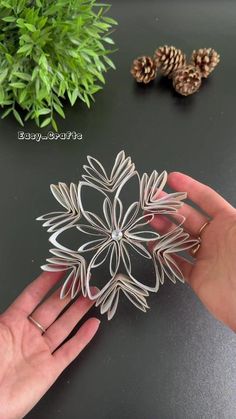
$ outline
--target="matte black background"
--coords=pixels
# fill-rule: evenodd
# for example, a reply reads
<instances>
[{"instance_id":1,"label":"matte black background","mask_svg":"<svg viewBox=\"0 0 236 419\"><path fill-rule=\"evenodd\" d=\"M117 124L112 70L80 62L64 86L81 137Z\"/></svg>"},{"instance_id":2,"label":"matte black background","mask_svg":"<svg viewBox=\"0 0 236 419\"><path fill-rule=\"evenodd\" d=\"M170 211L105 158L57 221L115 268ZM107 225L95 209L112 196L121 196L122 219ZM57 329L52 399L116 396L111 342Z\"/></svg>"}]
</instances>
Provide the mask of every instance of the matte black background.
<instances>
[{"instance_id":1,"label":"matte black background","mask_svg":"<svg viewBox=\"0 0 236 419\"><path fill-rule=\"evenodd\" d=\"M236 64L234 55L236 3L232 1L191 1L115 1L111 13L120 23L115 36L119 50L114 57L118 70L109 72L105 89L97 95L92 111L80 104L66 107L67 119L59 122L61 131L74 130L83 132L84 141L30 143L17 140L18 125L11 117L1 123L0 159L1 207L0 232L1 277L0 310L5 309L26 284L39 274L39 268L48 254L47 234L34 219L39 215L55 208L55 203L49 193L49 183L78 181L87 153L95 156L110 168L117 152L123 149L130 154L141 172L166 169L183 171L211 185L227 198L232 204L236 205L235 84ZM234 334L210 316L187 285L173 285L166 282L157 295L152 295L149 300L151 310L145 315L123 301L116 316L109 324L104 315L99 333L87 349L61 376L56 383L28 416L29 419L57 418L106 419L197 419L201 418L232 419L236 417L236 383L235 372L236 346ZM142 54L152 54L155 48L164 43L176 45L190 54L192 49L206 46L213 47L221 53L221 63L210 79L204 83L200 93L188 98L179 97L171 89L169 83L160 79L145 88L135 85L129 73L132 58ZM36 131L34 124L29 122L24 131Z\"/></svg>"}]
</instances>

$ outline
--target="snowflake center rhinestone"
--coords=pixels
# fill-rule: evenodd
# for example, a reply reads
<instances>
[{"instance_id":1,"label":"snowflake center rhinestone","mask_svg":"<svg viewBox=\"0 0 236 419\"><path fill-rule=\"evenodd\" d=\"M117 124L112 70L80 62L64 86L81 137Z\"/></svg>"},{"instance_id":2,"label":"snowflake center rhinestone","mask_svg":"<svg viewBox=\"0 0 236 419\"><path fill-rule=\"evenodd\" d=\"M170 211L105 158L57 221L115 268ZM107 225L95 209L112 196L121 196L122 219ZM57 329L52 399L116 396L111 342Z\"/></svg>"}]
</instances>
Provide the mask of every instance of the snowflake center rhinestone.
<instances>
[{"instance_id":1,"label":"snowflake center rhinestone","mask_svg":"<svg viewBox=\"0 0 236 419\"><path fill-rule=\"evenodd\" d=\"M122 239L123 235L122 231L120 230L113 230L111 235L113 240L118 241Z\"/></svg>"}]
</instances>

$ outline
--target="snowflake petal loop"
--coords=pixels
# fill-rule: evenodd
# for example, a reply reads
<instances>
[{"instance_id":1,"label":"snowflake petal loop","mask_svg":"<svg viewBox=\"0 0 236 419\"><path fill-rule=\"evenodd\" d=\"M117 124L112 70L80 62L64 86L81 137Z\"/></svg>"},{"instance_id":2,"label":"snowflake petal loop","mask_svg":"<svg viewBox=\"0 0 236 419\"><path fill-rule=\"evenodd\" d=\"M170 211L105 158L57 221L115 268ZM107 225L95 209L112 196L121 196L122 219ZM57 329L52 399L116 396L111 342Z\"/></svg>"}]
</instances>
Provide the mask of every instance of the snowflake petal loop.
<instances>
[{"instance_id":1,"label":"snowflake petal loop","mask_svg":"<svg viewBox=\"0 0 236 419\"><path fill-rule=\"evenodd\" d=\"M153 212L157 214L164 213L169 212L167 213L176 212L183 204L182 200L186 199L187 195L185 192L176 192L168 194L162 191L167 181L167 172L165 171L159 175L157 171L153 171L149 178L146 172L142 177L140 183L140 198L141 206L144 211Z\"/></svg>"},{"instance_id":2,"label":"snowflake petal loop","mask_svg":"<svg viewBox=\"0 0 236 419\"><path fill-rule=\"evenodd\" d=\"M192 239L188 233L184 232L183 228L176 228L176 229L168 233L161 237L161 239L157 241L153 249L153 253L155 261L155 265L161 284L163 284L165 275L174 283L176 283L176 279L184 283L184 277L182 272L180 269L174 256L179 253L184 251L189 250L194 247L199 243L199 239Z\"/></svg>"},{"instance_id":3,"label":"snowflake petal loop","mask_svg":"<svg viewBox=\"0 0 236 419\"><path fill-rule=\"evenodd\" d=\"M149 308L147 304L146 299L149 295L149 293L136 285L134 285L128 276L119 274L111 281L109 288L102 293L96 302L96 306L100 306L100 310L102 314L108 312L108 320L112 319L117 309L118 304L120 295L120 292L123 292L126 297L138 308L144 312Z\"/></svg>"},{"instance_id":4,"label":"snowflake petal loop","mask_svg":"<svg viewBox=\"0 0 236 419\"><path fill-rule=\"evenodd\" d=\"M60 299L66 298L69 294L71 297L71 299L75 298L78 293L82 290L83 295L86 296L85 284L86 272L86 261L78 252L74 252L71 250L64 251L66 250L51 249L50 252L55 256L47 259L48 264L41 267L43 270L53 272L70 271L65 280L60 292Z\"/></svg>"},{"instance_id":5,"label":"snowflake petal loop","mask_svg":"<svg viewBox=\"0 0 236 419\"><path fill-rule=\"evenodd\" d=\"M50 188L52 193L61 206L62 206L67 210L62 212L52 212L44 215L37 218L38 221L43 221L43 227L47 228L49 232L53 232L59 230L63 225L74 224L79 220L80 216L80 209L78 201L77 186L72 182L69 187L64 183L59 182L58 185L51 185Z\"/></svg>"},{"instance_id":6,"label":"snowflake petal loop","mask_svg":"<svg viewBox=\"0 0 236 419\"><path fill-rule=\"evenodd\" d=\"M114 192L120 185L124 180L132 174L135 169L134 165L129 157L126 158L124 151L121 151L117 156L114 163L110 176L108 176L100 162L92 157L88 155L88 161L89 165L85 165L84 169L87 174L82 176L85 182L86 183L91 185L97 187L106 192Z\"/></svg>"}]
</instances>

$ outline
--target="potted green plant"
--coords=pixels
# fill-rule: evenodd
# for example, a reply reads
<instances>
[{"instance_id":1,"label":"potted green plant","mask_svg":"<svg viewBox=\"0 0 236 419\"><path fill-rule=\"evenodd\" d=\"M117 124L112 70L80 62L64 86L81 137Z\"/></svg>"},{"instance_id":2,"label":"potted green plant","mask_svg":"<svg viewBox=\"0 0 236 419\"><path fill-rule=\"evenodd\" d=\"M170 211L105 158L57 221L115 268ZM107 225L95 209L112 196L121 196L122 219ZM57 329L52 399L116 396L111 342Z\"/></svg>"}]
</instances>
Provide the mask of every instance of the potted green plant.
<instances>
[{"instance_id":1,"label":"potted green plant","mask_svg":"<svg viewBox=\"0 0 236 419\"><path fill-rule=\"evenodd\" d=\"M44 127L51 124L53 128L57 130L55 114L65 117L62 100L68 98L72 107L79 98L89 107L95 93L101 89L105 80L103 74L110 68L116 68L109 57L113 49L113 41L109 36L116 21L107 15L110 5L99 5L93 0L5 0L0 2L0 105L5 108L2 118L12 112L20 124L24 124L23 120L33 119L39 127ZM20 108L25 111L19 113Z\"/></svg>"}]
</instances>

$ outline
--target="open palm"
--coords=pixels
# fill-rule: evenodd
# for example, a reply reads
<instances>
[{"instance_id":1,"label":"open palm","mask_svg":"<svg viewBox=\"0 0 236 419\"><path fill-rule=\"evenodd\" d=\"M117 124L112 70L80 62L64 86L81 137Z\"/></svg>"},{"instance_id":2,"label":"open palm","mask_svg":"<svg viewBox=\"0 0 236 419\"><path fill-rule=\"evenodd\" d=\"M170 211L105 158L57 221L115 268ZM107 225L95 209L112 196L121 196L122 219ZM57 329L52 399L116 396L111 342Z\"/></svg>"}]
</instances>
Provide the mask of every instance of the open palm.
<instances>
[{"instance_id":1,"label":"open palm","mask_svg":"<svg viewBox=\"0 0 236 419\"><path fill-rule=\"evenodd\" d=\"M0 358L1 362L0 375L0 395L1 417L5 419L15 419L24 417L32 408L55 381L60 374L75 358L81 352L97 331L100 322L95 318L91 318L84 323L75 335L60 346L79 321L94 303L80 296L58 319L59 313L69 304L69 299L60 300L58 289L40 305L38 305L45 295L57 282L61 278L59 273L43 273L34 282L30 284L6 311L0 317ZM33 311L33 316L47 331L43 334L33 323L29 321L28 317Z\"/></svg>"},{"instance_id":2,"label":"open palm","mask_svg":"<svg viewBox=\"0 0 236 419\"><path fill-rule=\"evenodd\" d=\"M186 191L190 200L199 207L200 211L196 210L188 204L184 204L180 211L186 218L184 225L185 230L193 236L197 237L202 226L207 222L210 222L204 229L201 234L201 244L200 248L196 254L196 259L194 264L190 264L182 258L178 258L179 265L186 279L202 302L215 317L236 331L236 218L236 210L216 192L209 187L181 173L173 172L168 176L168 183L171 188L177 191ZM153 226L164 231L170 227L169 222L161 220L156 217L153 221Z\"/></svg>"}]
</instances>

